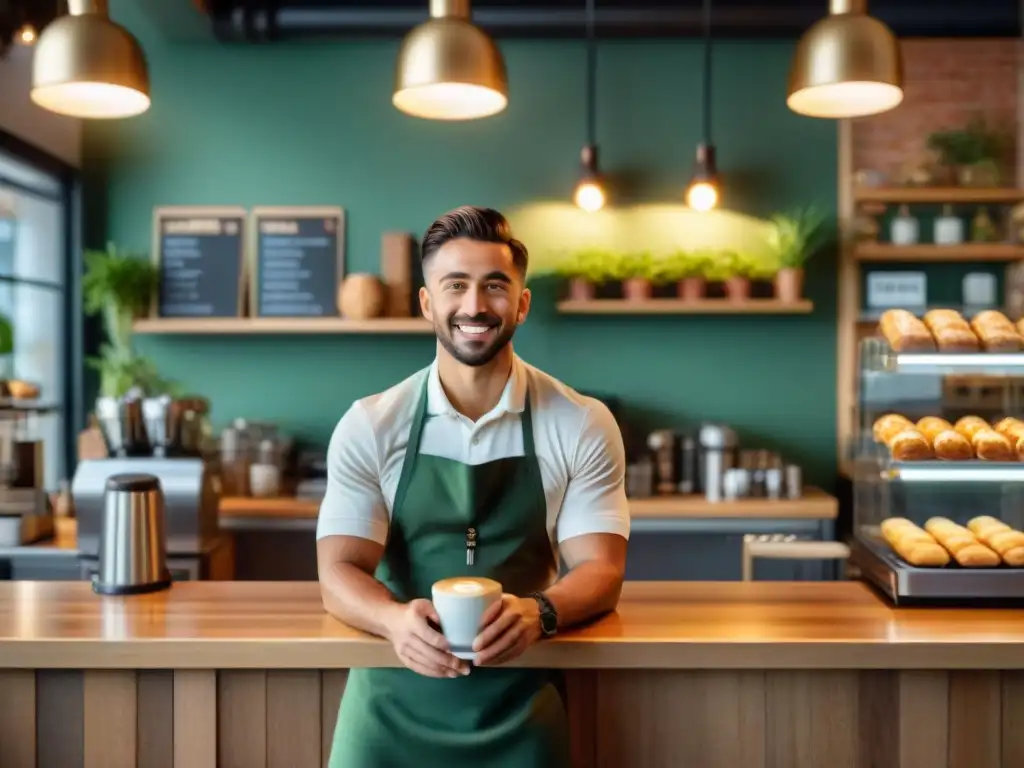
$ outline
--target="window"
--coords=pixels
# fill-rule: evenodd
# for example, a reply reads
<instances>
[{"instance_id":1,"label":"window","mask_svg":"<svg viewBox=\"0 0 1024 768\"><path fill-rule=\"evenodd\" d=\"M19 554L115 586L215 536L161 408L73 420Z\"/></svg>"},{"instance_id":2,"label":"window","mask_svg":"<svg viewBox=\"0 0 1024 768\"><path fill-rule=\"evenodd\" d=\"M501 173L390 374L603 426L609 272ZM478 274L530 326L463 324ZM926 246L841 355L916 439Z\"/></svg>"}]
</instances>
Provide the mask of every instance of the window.
<instances>
[{"instance_id":1,"label":"window","mask_svg":"<svg viewBox=\"0 0 1024 768\"><path fill-rule=\"evenodd\" d=\"M78 291L78 260L72 206L73 176L69 168L6 135L0 138L0 323L9 324L10 334L0 327L0 342L7 335L14 347L0 343L0 378L27 381L40 387L39 403L47 410L19 418L20 434L42 442L42 476L45 489L52 490L73 471L74 450L82 385L81 364L72 363L82 358L72 329L80 327L73 298ZM4 411L5 423L10 424L10 412Z\"/></svg>"}]
</instances>

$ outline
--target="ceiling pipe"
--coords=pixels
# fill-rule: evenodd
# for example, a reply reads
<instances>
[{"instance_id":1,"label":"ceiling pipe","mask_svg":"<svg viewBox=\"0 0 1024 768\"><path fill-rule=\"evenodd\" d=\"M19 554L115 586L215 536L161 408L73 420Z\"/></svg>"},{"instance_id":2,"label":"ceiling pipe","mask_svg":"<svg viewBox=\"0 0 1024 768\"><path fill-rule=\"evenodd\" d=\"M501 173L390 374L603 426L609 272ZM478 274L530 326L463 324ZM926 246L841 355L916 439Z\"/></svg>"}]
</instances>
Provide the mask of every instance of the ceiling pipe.
<instances>
[{"instance_id":1,"label":"ceiling pipe","mask_svg":"<svg viewBox=\"0 0 1024 768\"><path fill-rule=\"evenodd\" d=\"M223 42L269 42L274 40L329 39L369 37L400 37L428 19L427 3L407 3L405 7L367 0L361 5L328 6L321 0L204 0L216 37ZM922 6L911 2L875 2L872 13L892 28L899 37L932 36L957 37L1019 37L1022 16L1018 3L939 3ZM531 0L512 7L489 7L484 0L474 5L473 22L493 36L508 38L575 39L586 20L583 8L559 7L543 0ZM821 16L821 7L815 3L779 4L748 0L745 6L724 7L715 13L717 38L795 39ZM644 7L643 0L632 0L632 4L602 6L596 32L604 39L675 37L701 36L701 10L655 6Z\"/></svg>"}]
</instances>

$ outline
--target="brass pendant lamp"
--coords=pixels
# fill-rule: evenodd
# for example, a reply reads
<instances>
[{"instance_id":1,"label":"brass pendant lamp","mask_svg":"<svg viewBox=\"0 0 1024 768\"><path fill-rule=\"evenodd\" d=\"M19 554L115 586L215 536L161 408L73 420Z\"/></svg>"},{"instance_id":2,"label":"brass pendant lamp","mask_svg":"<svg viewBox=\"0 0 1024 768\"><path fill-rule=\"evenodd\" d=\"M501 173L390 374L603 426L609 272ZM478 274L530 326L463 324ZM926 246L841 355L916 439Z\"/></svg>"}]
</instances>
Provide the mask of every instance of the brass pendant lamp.
<instances>
[{"instance_id":1,"label":"brass pendant lamp","mask_svg":"<svg viewBox=\"0 0 1024 768\"><path fill-rule=\"evenodd\" d=\"M59 17L44 28L37 41L34 53L31 98L36 104L52 112L82 118L120 118L138 115L150 107L148 70L144 54L136 39L123 27L109 20L107 0L68 0L69 14Z\"/></svg>"},{"instance_id":2,"label":"brass pendant lamp","mask_svg":"<svg viewBox=\"0 0 1024 768\"><path fill-rule=\"evenodd\" d=\"M596 139L596 44L594 28L595 22L595 0L587 0L587 67L586 76L587 142L581 152L581 177L574 192L574 202L580 208L589 212L599 211L605 205L606 197L598 167Z\"/></svg>"},{"instance_id":3,"label":"brass pendant lamp","mask_svg":"<svg viewBox=\"0 0 1024 768\"><path fill-rule=\"evenodd\" d=\"M703 9L704 60L703 77L703 140L697 147L694 175L686 192L686 202L689 207L700 212L705 212L717 207L719 200L719 184L715 148L711 140L711 100L712 78L711 15L711 0L704 0Z\"/></svg>"},{"instance_id":4,"label":"brass pendant lamp","mask_svg":"<svg viewBox=\"0 0 1024 768\"><path fill-rule=\"evenodd\" d=\"M482 118L499 113L508 105L507 75L503 58L494 40L470 21L470 0L430 0L430 19L412 30L404 39L398 57L395 89L391 100L396 108L412 116L437 120L462 120Z\"/></svg>"},{"instance_id":5,"label":"brass pendant lamp","mask_svg":"<svg viewBox=\"0 0 1024 768\"><path fill-rule=\"evenodd\" d=\"M881 113L897 107L903 101L902 78L902 62L897 39L887 25L866 14L866 0L830 0L830 15L814 24L798 41L789 76L787 104L791 110L802 115L825 118L853 118Z\"/></svg>"}]
</instances>

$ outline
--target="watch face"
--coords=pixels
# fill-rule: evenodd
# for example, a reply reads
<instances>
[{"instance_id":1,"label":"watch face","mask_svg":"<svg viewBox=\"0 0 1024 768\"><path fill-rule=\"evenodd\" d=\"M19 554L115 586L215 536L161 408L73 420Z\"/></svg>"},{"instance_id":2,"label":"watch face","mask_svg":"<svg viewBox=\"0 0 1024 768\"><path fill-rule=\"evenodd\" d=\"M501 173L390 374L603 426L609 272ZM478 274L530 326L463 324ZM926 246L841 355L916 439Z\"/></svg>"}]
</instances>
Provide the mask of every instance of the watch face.
<instances>
[{"instance_id":1,"label":"watch face","mask_svg":"<svg viewBox=\"0 0 1024 768\"><path fill-rule=\"evenodd\" d=\"M553 614L542 613L540 617L543 631L548 634L553 633L557 627L557 619Z\"/></svg>"}]
</instances>

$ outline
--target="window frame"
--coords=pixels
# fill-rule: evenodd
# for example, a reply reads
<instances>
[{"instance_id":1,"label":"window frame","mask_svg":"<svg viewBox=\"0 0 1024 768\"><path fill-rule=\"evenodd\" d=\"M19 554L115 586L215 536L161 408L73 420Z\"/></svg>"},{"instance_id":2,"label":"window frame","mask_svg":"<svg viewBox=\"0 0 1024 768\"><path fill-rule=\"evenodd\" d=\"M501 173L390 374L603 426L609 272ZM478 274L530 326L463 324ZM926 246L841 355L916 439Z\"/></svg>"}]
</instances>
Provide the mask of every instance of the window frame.
<instances>
[{"instance_id":1,"label":"window frame","mask_svg":"<svg viewBox=\"0 0 1024 768\"><path fill-rule=\"evenodd\" d=\"M58 330L63 336L62 342L64 376L62 397L61 426L65 442L65 475L69 478L73 476L76 467L78 434L86 426L84 402L84 321L82 297L82 180L80 171L69 163L5 130L0 127L0 150L20 161L54 177L58 181L59 189L55 198L63 210L64 250L63 327ZM15 190L39 196L39 190L6 178L3 183ZM11 283L31 285L35 281L14 279Z\"/></svg>"}]
</instances>

